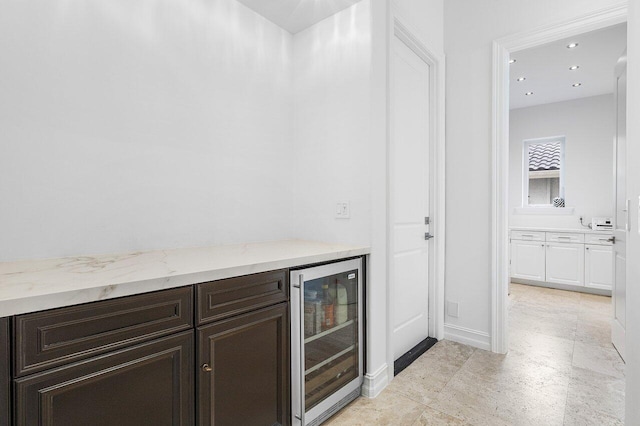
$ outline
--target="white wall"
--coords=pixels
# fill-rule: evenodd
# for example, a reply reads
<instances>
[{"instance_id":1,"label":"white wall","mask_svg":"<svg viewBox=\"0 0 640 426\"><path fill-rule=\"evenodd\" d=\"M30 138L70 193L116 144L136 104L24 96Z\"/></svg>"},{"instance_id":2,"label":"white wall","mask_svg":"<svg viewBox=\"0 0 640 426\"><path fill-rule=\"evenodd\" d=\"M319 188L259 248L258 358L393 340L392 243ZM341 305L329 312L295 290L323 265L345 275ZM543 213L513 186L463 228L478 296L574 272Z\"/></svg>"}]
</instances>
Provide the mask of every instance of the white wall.
<instances>
[{"instance_id":1,"label":"white wall","mask_svg":"<svg viewBox=\"0 0 640 426\"><path fill-rule=\"evenodd\" d=\"M370 89L371 47L370 0L364 0L295 35L293 39L293 79L294 95L293 136L295 151L289 174L294 186L294 221L296 238L368 245L370 241L371 223L371 208L369 168ZM350 201L351 219L335 219L336 203L340 201Z\"/></svg>"},{"instance_id":2,"label":"white wall","mask_svg":"<svg viewBox=\"0 0 640 426\"><path fill-rule=\"evenodd\" d=\"M627 168L628 174L629 196L631 200L630 221L631 230L627 250L627 293L626 366L625 370L626 382L626 423L630 425L637 424L640 418L640 358L640 264L640 225L638 214L640 206L640 168L636 166L640 163L640 101L640 35L640 1L629 1L628 36L628 82L627 115L628 165L634 165Z\"/></svg>"},{"instance_id":3,"label":"white wall","mask_svg":"<svg viewBox=\"0 0 640 426\"><path fill-rule=\"evenodd\" d=\"M583 215L584 223L590 223L592 217L612 217L613 189L613 140L615 132L615 106L613 94L590 97L525 108L510 110L510 131L509 208L509 226L518 226L580 229L579 217ZM555 136L565 135L565 192L566 206L575 208L573 215L545 215L515 214L514 209L522 206L523 140Z\"/></svg>"},{"instance_id":4,"label":"white wall","mask_svg":"<svg viewBox=\"0 0 640 426\"><path fill-rule=\"evenodd\" d=\"M447 202L446 245L447 255L446 278L446 299L459 302L459 318L447 317L446 321L449 326L448 338L468 337L467 342L485 346L490 342L491 252L491 176L492 46L493 40L555 22L568 20L619 2L615 0L542 0L534 2L523 0L496 0L490 1L462 0L447 0L444 5L445 51L447 58L447 153Z\"/></svg>"},{"instance_id":5,"label":"white wall","mask_svg":"<svg viewBox=\"0 0 640 426\"><path fill-rule=\"evenodd\" d=\"M0 94L0 195L0 260L43 257L278 239L291 235L292 207L290 165L292 160L291 117L291 35L233 0L197 0L186 2L163 0L121 0L78 2L34 0L28 2L0 1Z\"/></svg>"}]
</instances>

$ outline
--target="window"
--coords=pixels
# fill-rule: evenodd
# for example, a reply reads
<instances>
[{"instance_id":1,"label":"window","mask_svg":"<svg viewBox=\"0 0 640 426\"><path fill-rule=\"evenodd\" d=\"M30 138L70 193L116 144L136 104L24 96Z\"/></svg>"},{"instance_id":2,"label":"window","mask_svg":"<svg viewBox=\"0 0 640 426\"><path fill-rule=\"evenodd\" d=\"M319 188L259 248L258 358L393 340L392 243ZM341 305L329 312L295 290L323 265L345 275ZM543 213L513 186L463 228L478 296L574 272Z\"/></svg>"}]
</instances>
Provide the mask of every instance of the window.
<instances>
[{"instance_id":1,"label":"window","mask_svg":"<svg viewBox=\"0 0 640 426\"><path fill-rule=\"evenodd\" d=\"M564 155L565 137L560 137L547 138L527 140L523 140L523 207L565 207L564 180Z\"/></svg>"}]
</instances>

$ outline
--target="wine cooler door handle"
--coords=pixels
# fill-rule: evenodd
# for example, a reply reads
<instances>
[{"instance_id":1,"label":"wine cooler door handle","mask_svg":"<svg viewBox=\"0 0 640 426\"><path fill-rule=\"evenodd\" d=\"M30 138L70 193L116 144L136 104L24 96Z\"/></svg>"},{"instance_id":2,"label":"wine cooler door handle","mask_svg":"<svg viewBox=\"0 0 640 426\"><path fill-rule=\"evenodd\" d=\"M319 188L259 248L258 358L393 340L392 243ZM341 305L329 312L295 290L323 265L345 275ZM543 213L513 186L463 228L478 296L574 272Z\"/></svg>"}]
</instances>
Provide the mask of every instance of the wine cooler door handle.
<instances>
[{"instance_id":1,"label":"wine cooler door handle","mask_svg":"<svg viewBox=\"0 0 640 426\"><path fill-rule=\"evenodd\" d=\"M299 366L300 381L299 385L300 393L299 397L300 399L300 412L299 419L302 426L305 426L305 351L305 347L304 338L305 336L304 329L304 277L302 273L298 277L298 283L297 287L299 291L299 320L300 346L299 351L300 355Z\"/></svg>"}]
</instances>

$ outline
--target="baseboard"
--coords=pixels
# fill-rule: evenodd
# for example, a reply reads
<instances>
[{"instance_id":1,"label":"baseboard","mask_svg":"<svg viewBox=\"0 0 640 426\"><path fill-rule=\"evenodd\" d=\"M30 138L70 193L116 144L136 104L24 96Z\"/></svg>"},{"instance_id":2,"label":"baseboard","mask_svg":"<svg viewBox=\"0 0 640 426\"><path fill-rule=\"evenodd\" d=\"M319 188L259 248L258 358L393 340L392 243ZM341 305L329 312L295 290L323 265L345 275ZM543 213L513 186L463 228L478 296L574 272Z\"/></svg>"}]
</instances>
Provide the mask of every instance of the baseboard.
<instances>
[{"instance_id":1,"label":"baseboard","mask_svg":"<svg viewBox=\"0 0 640 426\"><path fill-rule=\"evenodd\" d=\"M612 290L599 289L587 287L544 282L524 279L515 278L511 278L510 281L515 284L521 284L561 290L578 292L599 295L612 297Z\"/></svg>"},{"instance_id":2,"label":"baseboard","mask_svg":"<svg viewBox=\"0 0 640 426\"><path fill-rule=\"evenodd\" d=\"M481 349L491 351L491 338L488 333L450 324L445 324L444 328L445 330L445 339L475 347Z\"/></svg>"},{"instance_id":3,"label":"baseboard","mask_svg":"<svg viewBox=\"0 0 640 426\"><path fill-rule=\"evenodd\" d=\"M439 341L434 338L428 337L421 342L399 358L394 362L394 376L398 375L402 371L411 364L418 358Z\"/></svg>"},{"instance_id":4,"label":"baseboard","mask_svg":"<svg viewBox=\"0 0 640 426\"><path fill-rule=\"evenodd\" d=\"M378 396L384 389L388 385L389 381L388 372L388 367L386 363L372 373L368 373L364 375L364 379L362 387L362 396L370 398L374 398Z\"/></svg>"}]
</instances>

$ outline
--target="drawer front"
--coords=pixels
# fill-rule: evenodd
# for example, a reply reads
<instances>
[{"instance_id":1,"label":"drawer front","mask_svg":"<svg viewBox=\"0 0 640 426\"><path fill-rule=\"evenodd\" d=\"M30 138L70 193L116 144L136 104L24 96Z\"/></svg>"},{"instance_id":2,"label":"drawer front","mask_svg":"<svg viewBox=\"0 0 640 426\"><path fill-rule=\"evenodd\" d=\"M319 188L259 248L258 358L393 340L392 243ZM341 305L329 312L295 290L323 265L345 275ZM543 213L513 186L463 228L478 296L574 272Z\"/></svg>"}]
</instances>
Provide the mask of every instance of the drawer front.
<instances>
[{"instance_id":1,"label":"drawer front","mask_svg":"<svg viewBox=\"0 0 640 426\"><path fill-rule=\"evenodd\" d=\"M584 243L584 239L585 235L581 233L556 233L546 232L546 242L554 242L575 243Z\"/></svg>"},{"instance_id":2,"label":"drawer front","mask_svg":"<svg viewBox=\"0 0 640 426\"><path fill-rule=\"evenodd\" d=\"M101 353L191 328L193 324L193 287L180 288L63 308L23 315L15 316L15 376L21 376Z\"/></svg>"},{"instance_id":3,"label":"drawer front","mask_svg":"<svg viewBox=\"0 0 640 426\"><path fill-rule=\"evenodd\" d=\"M288 300L288 270L283 270L274 271L204 283L197 285L198 324L201 324L240 314Z\"/></svg>"},{"instance_id":4,"label":"drawer front","mask_svg":"<svg viewBox=\"0 0 640 426\"><path fill-rule=\"evenodd\" d=\"M517 231L513 230L511 233L511 239L515 240L536 241L545 241L545 232Z\"/></svg>"},{"instance_id":5,"label":"drawer front","mask_svg":"<svg viewBox=\"0 0 640 426\"><path fill-rule=\"evenodd\" d=\"M589 244L606 245L612 245L612 242L608 240L613 237L612 236L611 234L603 234L605 235L597 234L586 234L585 237L585 243Z\"/></svg>"}]
</instances>

